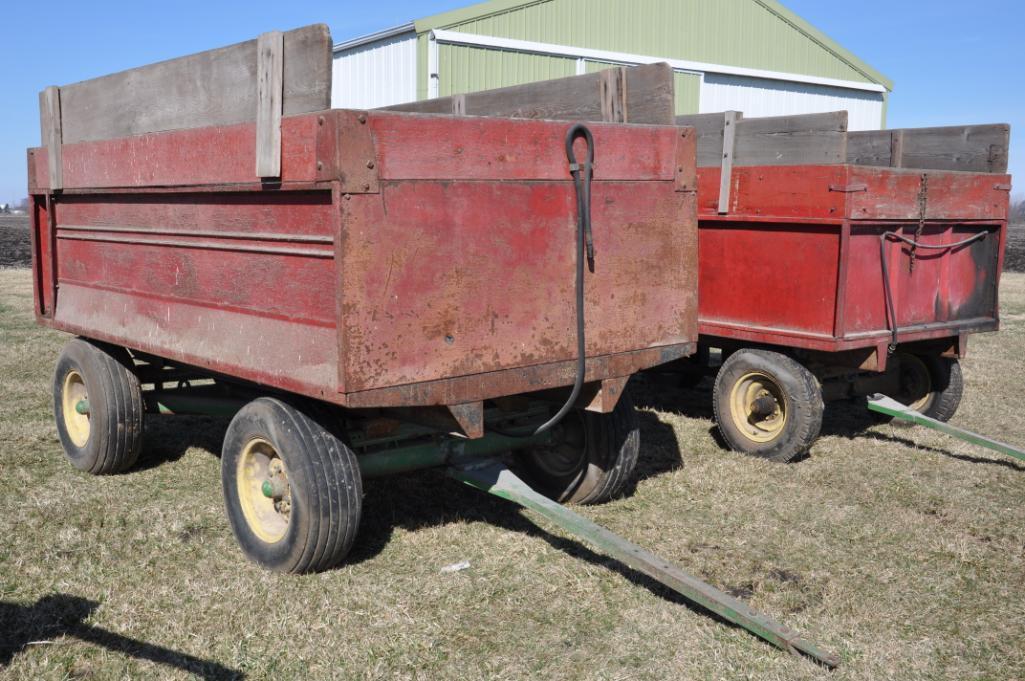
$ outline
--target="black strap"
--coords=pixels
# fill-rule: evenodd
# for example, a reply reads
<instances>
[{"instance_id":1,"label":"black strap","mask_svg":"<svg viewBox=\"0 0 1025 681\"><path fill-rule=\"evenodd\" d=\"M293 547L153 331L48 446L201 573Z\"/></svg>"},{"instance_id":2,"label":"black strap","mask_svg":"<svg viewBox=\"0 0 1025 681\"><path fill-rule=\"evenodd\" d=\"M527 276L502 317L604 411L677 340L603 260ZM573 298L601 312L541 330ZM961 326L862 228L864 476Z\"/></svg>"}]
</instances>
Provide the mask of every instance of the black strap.
<instances>
[{"instance_id":1,"label":"black strap","mask_svg":"<svg viewBox=\"0 0 1025 681\"><path fill-rule=\"evenodd\" d=\"M896 351L898 340L898 328L895 313L886 254L886 242L889 237L907 244L914 249L941 250L958 248L982 239L987 236L987 232L980 232L970 237L957 242L945 244L926 244L894 232L886 231L880 237L880 254L888 328L891 333L891 341L887 351L892 354Z\"/></svg>"}]
</instances>

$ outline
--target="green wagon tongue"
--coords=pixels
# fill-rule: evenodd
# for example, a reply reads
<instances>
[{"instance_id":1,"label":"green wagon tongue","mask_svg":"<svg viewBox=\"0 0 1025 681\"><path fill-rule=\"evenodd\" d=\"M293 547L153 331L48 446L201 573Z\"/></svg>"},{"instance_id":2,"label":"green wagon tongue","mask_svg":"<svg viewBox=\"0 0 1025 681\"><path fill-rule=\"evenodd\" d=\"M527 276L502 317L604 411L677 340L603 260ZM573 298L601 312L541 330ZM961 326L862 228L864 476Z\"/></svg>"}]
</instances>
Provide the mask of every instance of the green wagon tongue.
<instances>
[{"instance_id":1,"label":"green wagon tongue","mask_svg":"<svg viewBox=\"0 0 1025 681\"><path fill-rule=\"evenodd\" d=\"M1025 451L1007 444L926 416L884 395L878 394L871 397L868 401L868 408L873 411L904 420L936 430L961 440L987 448L1021 460L1025 460Z\"/></svg>"},{"instance_id":2,"label":"green wagon tongue","mask_svg":"<svg viewBox=\"0 0 1025 681\"><path fill-rule=\"evenodd\" d=\"M453 466L447 470L450 476L471 486L515 503L540 514L566 531L587 541L624 564L658 581L693 603L697 604L782 649L795 654L802 653L830 668L839 666L839 657L803 639L795 632L766 616L756 613L741 601L707 584L649 552L536 492L500 462L485 461Z\"/></svg>"}]
</instances>

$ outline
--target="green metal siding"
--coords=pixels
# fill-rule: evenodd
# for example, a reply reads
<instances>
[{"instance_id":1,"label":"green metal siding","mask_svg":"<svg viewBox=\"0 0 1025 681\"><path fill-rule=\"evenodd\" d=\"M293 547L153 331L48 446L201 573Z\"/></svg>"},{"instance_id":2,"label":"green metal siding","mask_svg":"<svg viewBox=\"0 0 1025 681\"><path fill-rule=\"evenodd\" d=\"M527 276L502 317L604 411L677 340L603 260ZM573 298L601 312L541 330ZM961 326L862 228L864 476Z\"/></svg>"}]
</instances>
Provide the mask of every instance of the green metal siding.
<instances>
[{"instance_id":1,"label":"green metal siding","mask_svg":"<svg viewBox=\"0 0 1025 681\"><path fill-rule=\"evenodd\" d=\"M675 109L676 115L683 115L699 113L701 78L700 74L674 72L675 100Z\"/></svg>"},{"instance_id":2,"label":"green metal siding","mask_svg":"<svg viewBox=\"0 0 1025 681\"><path fill-rule=\"evenodd\" d=\"M428 78L427 74L428 62L428 36L425 32L417 36L417 100L423 100L428 98Z\"/></svg>"},{"instance_id":3,"label":"green metal siding","mask_svg":"<svg viewBox=\"0 0 1025 681\"><path fill-rule=\"evenodd\" d=\"M439 96L445 96L515 85L575 75L576 71L576 60L574 59L453 45L439 45Z\"/></svg>"},{"instance_id":4,"label":"green metal siding","mask_svg":"<svg viewBox=\"0 0 1025 681\"><path fill-rule=\"evenodd\" d=\"M618 66L618 64L596 61L586 60L585 65L586 73L590 74Z\"/></svg>"},{"instance_id":5,"label":"green metal siding","mask_svg":"<svg viewBox=\"0 0 1025 681\"><path fill-rule=\"evenodd\" d=\"M778 10L778 4L759 0L540 0L532 3L500 1L472 7L416 22L418 31L440 28L485 35L580 47L866 82L876 82L878 74L840 50L834 50L821 39L802 29L799 19Z\"/></svg>"}]
</instances>

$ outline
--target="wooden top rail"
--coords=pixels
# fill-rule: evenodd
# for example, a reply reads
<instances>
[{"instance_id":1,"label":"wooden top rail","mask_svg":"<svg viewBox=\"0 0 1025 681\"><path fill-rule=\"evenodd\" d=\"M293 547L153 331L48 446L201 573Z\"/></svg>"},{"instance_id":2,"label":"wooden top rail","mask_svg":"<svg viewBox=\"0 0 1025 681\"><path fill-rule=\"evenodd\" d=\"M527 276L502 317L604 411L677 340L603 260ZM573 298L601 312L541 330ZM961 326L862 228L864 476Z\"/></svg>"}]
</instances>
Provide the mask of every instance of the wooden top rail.
<instances>
[{"instance_id":1,"label":"wooden top rail","mask_svg":"<svg viewBox=\"0 0 1025 681\"><path fill-rule=\"evenodd\" d=\"M280 117L330 109L332 39L326 25L317 24L285 32L269 32L256 39L60 87L52 86L40 93L42 143L48 148L51 190L62 188L60 145L133 136L153 132L257 122L257 162L253 177L277 177L280 173Z\"/></svg>"},{"instance_id":2,"label":"wooden top rail","mask_svg":"<svg viewBox=\"0 0 1025 681\"><path fill-rule=\"evenodd\" d=\"M617 67L594 73L466 94L457 95L387 107L387 110L409 112L539 119L617 122L644 124L672 125L674 121L674 86L672 69L667 63L632 67Z\"/></svg>"},{"instance_id":3,"label":"wooden top rail","mask_svg":"<svg viewBox=\"0 0 1025 681\"><path fill-rule=\"evenodd\" d=\"M675 119L678 125L693 125L698 131L698 167L724 167L724 161L732 161L730 166L826 164L847 164L927 170L961 171L1006 174L1010 127L1005 124L979 125L847 132L847 112L840 112L745 119L739 111L680 116ZM735 125L732 142L724 137L730 132L731 125Z\"/></svg>"},{"instance_id":4,"label":"wooden top rail","mask_svg":"<svg viewBox=\"0 0 1025 681\"><path fill-rule=\"evenodd\" d=\"M826 113L754 118L743 118L741 111L679 116L675 118L677 125L694 125L698 135L698 167L720 167L725 156L732 155L732 166L777 165L836 164L845 162L847 138L847 111ZM733 125L733 148L724 148L724 143Z\"/></svg>"},{"instance_id":5,"label":"wooden top rail","mask_svg":"<svg viewBox=\"0 0 1025 681\"><path fill-rule=\"evenodd\" d=\"M900 129L848 133L847 163L859 165L930 170L945 170L1003 174L1007 172L1010 126L1005 124Z\"/></svg>"}]
</instances>

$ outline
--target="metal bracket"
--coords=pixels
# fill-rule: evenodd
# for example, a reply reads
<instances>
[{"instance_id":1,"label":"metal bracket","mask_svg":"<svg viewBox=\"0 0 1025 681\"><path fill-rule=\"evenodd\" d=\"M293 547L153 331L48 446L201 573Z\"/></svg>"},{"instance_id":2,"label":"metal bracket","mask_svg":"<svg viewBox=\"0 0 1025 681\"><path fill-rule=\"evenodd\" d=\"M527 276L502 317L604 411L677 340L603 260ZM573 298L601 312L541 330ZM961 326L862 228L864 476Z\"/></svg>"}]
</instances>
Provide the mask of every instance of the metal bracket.
<instances>
[{"instance_id":1,"label":"metal bracket","mask_svg":"<svg viewBox=\"0 0 1025 681\"><path fill-rule=\"evenodd\" d=\"M599 390L590 402L585 408L588 411L606 414L612 412L617 404L625 389L629 376L625 377L602 379Z\"/></svg>"},{"instance_id":2,"label":"metal bracket","mask_svg":"<svg viewBox=\"0 0 1025 681\"><path fill-rule=\"evenodd\" d=\"M378 160L370 123L371 115L366 112L346 110L331 110L318 116L317 149L317 181L339 181L342 194L380 193Z\"/></svg>"},{"instance_id":3,"label":"metal bracket","mask_svg":"<svg viewBox=\"0 0 1025 681\"><path fill-rule=\"evenodd\" d=\"M829 184L829 192L850 193L867 192L868 188L866 184L862 183L854 183L846 185Z\"/></svg>"},{"instance_id":4,"label":"metal bracket","mask_svg":"<svg viewBox=\"0 0 1025 681\"><path fill-rule=\"evenodd\" d=\"M696 159L697 135L694 127L684 127L679 129L676 139L675 168L675 191L680 192L696 192L697 187L696 172Z\"/></svg>"}]
</instances>

